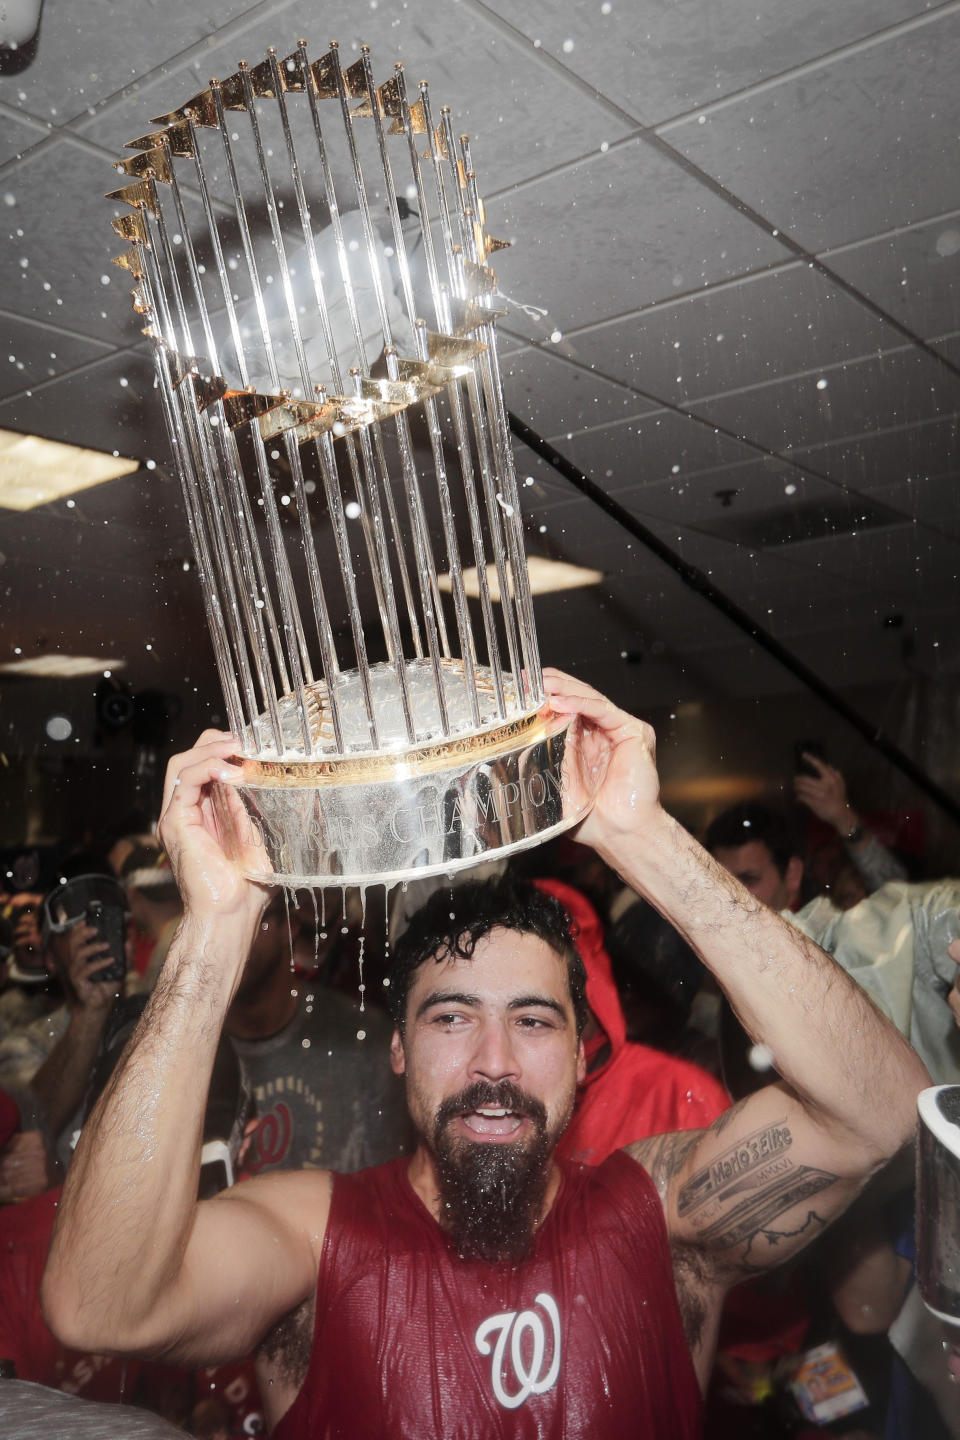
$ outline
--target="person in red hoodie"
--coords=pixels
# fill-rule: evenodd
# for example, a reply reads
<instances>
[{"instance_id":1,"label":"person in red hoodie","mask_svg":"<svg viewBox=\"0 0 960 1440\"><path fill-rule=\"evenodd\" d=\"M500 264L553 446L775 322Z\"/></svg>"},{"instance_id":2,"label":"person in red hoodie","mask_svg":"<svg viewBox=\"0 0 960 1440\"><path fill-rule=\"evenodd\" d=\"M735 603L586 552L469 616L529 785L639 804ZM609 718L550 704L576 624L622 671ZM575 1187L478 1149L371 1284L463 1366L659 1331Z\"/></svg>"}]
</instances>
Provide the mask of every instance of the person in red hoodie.
<instances>
[{"instance_id":1,"label":"person in red hoodie","mask_svg":"<svg viewBox=\"0 0 960 1440\"><path fill-rule=\"evenodd\" d=\"M557 898L570 916L576 944L587 973L586 993L591 1017L584 1034L588 1074L578 1091L573 1117L556 1151L564 1159L597 1166L613 1153L638 1138L682 1130L707 1128L731 1103L724 1087L701 1067L665 1052L627 1040L625 1020L597 912L581 892L562 881L547 878L534 881L539 888Z\"/></svg>"}]
</instances>

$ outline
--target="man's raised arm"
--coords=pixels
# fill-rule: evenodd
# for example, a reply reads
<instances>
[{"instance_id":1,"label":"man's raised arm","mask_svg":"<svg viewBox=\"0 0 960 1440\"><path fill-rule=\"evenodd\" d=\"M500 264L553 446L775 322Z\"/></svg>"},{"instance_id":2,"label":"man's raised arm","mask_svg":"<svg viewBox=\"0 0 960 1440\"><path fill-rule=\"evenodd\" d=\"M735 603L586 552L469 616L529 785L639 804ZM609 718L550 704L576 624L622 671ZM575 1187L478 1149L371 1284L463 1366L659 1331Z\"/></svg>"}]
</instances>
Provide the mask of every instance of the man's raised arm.
<instances>
[{"instance_id":1,"label":"man's raised arm","mask_svg":"<svg viewBox=\"0 0 960 1440\"><path fill-rule=\"evenodd\" d=\"M227 763L237 741L208 730L195 749L169 762L160 832L184 900L184 916L142 1020L84 1130L65 1185L42 1289L42 1303L48 1323L61 1340L77 1349L162 1355L183 1361L211 1363L247 1354L266 1329L313 1291L329 1193L328 1179L316 1172L267 1176L206 1203L197 1202L203 1122L210 1077L223 1020L237 986L267 895L221 852L208 793L209 782L239 773Z\"/></svg>"},{"instance_id":2,"label":"man's raised arm","mask_svg":"<svg viewBox=\"0 0 960 1440\"><path fill-rule=\"evenodd\" d=\"M909 1140L914 1130L917 1094L929 1081L920 1059L863 992L826 953L755 898L660 807L653 731L581 683L549 670L544 685L556 711L581 714L585 726L576 752L587 767L609 749L609 767L594 808L577 833L677 928L715 976L750 1037L768 1048L780 1080L742 1101L705 1132L660 1137L629 1148L658 1182L673 1243L698 1250L721 1285L781 1262L809 1240L850 1201L869 1176Z\"/></svg>"}]
</instances>

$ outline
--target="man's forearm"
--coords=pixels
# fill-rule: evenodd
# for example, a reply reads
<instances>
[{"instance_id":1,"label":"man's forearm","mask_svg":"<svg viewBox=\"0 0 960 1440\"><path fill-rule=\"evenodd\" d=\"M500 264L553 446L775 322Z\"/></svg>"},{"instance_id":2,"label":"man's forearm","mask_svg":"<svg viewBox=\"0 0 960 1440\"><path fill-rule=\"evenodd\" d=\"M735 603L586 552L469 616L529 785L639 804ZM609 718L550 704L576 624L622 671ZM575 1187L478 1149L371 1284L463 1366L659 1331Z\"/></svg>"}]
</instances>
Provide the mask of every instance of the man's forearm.
<instances>
[{"instance_id":1,"label":"man's forearm","mask_svg":"<svg viewBox=\"0 0 960 1440\"><path fill-rule=\"evenodd\" d=\"M133 1039L85 1128L65 1185L43 1288L44 1304L56 1332L88 1349L117 1347L124 1335L136 1336L174 1287L195 1212L204 1113L208 1087L222 1024L251 942L250 924L229 920L207 925L186 917L173 943L156 988Z\"/></svg>"},{"instance_id":2,"label":"man's forearm","mask_svg":"<svg viewBox=\"0 0 960 1440\"><path fill-rule=\"evenodd\" d=\"M751 1038L770 1047L775 1068L809 1110L846 1131L877 1159L894 1151L913 1130L915 1093L928 1081L918 1057L860 989L820 948L755 898L662 810L641 836L619 833L602 845L601 854L682 933L715 976Z\"/></svg>"},{"instance_id":3,"label":"man's forearm","mask_svg":"<svg viewBox=\"0 0 960 1440\"><path fill-rule=\"evenodd\" d=\"M43 1109L50 1141L55 1142L63 1129L81 1105L101 1040L109 1010L88 1011L79 1008L72 1013L68 1027L32 1080L30 1088Z\"/></svg>"}]
</instances>

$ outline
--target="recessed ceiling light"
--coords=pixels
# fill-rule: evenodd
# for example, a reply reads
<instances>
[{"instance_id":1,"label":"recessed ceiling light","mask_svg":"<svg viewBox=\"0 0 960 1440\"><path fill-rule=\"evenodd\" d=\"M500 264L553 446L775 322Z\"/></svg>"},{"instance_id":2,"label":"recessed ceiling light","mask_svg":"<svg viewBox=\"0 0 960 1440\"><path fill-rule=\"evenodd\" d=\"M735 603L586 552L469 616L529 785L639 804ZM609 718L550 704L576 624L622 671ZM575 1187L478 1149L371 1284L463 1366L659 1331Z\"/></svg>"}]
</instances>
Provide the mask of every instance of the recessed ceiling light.
<instances>
[{"instance_id":1,"label":"recessed ceiling light","mask_svg":"<svg viewBox=\"0 0 960 1440\"><path fill-rule=\"evenodd\" d=\"M527 562L531 591L535 596L559 591L580 588L600 583L604 577L604 572L538 556L529 556ZM464 590L469 598L479 598L478 572L475 566L463 570ZM495 565L490 563L486 568L488 584L492 600L500 600L499 582ZM450 575L442 575L438 579L439 588L449 593L453 590Z\"/></svg>"},{"instance_id":2,"label":"recessed ceiling light","mask_svg":"<svg viewBox=\"0 0 960 1440\"><path fill-rule=\"evenodd\" d=\"M125 666L125 661L120 660L55 653L0 663L0 674L22 676L34 678L74 678L92 675L102 675L105 670L115 671Z\"/></svg>"},{"instance_id":3,"label":"recessed ceiling light","mask_svg":"<svg viewBox=\"0 0 960 1440\"><path fill-rule=\"evenodd\" d=\"M31 435L0 429L0 507L20 511L25 511L130 473L138 470L141 462Z\"/></svg>"}]
</instances>

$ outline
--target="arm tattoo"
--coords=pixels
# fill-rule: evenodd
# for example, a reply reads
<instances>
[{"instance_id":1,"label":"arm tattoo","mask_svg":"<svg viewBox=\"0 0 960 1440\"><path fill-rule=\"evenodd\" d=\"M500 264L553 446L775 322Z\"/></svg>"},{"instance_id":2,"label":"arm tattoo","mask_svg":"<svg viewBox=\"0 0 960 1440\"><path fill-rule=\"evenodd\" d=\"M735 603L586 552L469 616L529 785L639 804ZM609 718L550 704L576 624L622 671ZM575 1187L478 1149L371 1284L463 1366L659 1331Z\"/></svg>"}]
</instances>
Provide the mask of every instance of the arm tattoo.
<instances>
[{"instance_id":1,"label":"arm tattoo","mask_svg":"<svg viewBox=\"0 0 960 1440\"><path fill-rule=\"evenodd\" d=\"M627 1147L628 1153L645 1168L663 1200L669 1183L681 1170L688 1154L701 1139L705 1132L701 1130L672 1132L639 1141Z\"/></svg>"},{"instance_id":2,"label":"arm tattoo","mask_svg":"<svg viewBox=\"0 0 960 1440\"><path fill-rule=\"evenodd\" d=\"M742 1188L756 1188L757 1184L791 1168L792 1163L785 1153L792 1143L792 1135L784 1119L741 1138L693 1175L680 1192L677 1211L682 1217L713 1199L724 1198Z\"/></svg>"},{"instance_id":3,"label":"arm tattoo","mask_svg":"<svg viewBox=\"0 0 960 1440\"><path fill-rule=\"evenodd\" d=\"M698 1171L683 1185L678 1197L678 1215L690 1217L701 1245L717 1251L745 1247L736 1268L746 1275L767 1268L761 1261L750 1258L754 1244L761 1239L774 1249L783 1240L811 1239L826 1223L812 1208L798 1227L789 1231L772 1228L775 1220L835 1183L838 1175L806 1165L796 1165L787 1152L793 1143L791 1132L784 1119L744 1136Z\"/></svg>"}]
</instances>

